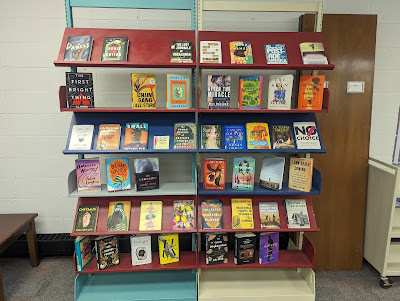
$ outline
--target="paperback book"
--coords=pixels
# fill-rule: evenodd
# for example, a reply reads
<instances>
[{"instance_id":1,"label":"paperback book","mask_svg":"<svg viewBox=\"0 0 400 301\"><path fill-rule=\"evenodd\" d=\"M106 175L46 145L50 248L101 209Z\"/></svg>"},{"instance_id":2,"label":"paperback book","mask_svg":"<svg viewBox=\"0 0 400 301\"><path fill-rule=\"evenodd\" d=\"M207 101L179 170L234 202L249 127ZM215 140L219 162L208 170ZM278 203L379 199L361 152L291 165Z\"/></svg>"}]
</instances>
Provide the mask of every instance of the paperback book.
<instances>
[{"instance_id":1,"label":"paperback book","mask_svg":"<svg viewBox=\"0 0 400 301\"><path fill-rule=\"evenodd\" d=\"M144 123L140 122L141 123L126 123L125 134L124 145L124 149L140 150L144 150L147 149L148 135L148 123Z\"/></svg>"},{"instance_id":2,"label":"paperback book","mask_svg":"<svg viewBox=\"0 0 400 301\"><path fill-rule=\"evenodd\" d=\"M299 90L298 103L298 109L307 110L322 110L323 98L325 75L317 75L315 76L300 76Z\"/></svg>"},{"instance_id":3,"label":"paperback book","mask_svg":"<svg viewBox=\"0 0 400 301\"><path fill-rule=\"evenodd\" d=\"M299 44L303 62L305 64L328 64L327 58L325 52L324 47L322 43L310 42L304 42Z\"/></svg>"},{"instance_id":4,"label":"paperback book","mask_svg":"<svg viewBox=\"0 0 400 301\"><path fill-rule=\"evenodd\" d=\"M205 241L206 265L212 265L228 263L227 252L228 254L228 237L226 233L205 233Z\"/></svg>"},{"instance_id":5,"label":"paperback book","mask_svg":"<svg viewBox=\"0 0 400 301\"><path fill-rule=\"evenodd\" d=\"M231 64L253 64L253 59L251 43L250 42L238 41L232 41L234 42L230 42L230 46Z\"/></svg>"},{"instance_id":6,"label":"paperback book","mask_svg":"<svg viewBox=\"0 0 400 301\"><path fill-rule=\"evenodd\" d=\"M110 267L114 266L119 265L120 261L119 245L118 240L116 236L100 236L95 239L95 245L97 264L99 270L103 270Z\"/></svg>"},{"instance_id":7,"label":"paperback book","mask_svg":"<svg viewBox=\"0 0 400 301\"><path fill-rule=\"evenodd\" d=\"M91 36L69 36L68 39L65 50L64 55L64 61L90 61L90 60L92 49L93 40Z\"/></svg>"},{"instance_id":8,"label":"paperback book","mask_svg":"<svg viewBox=\"0 0 400 301\"><path fill-rule=\"evenodd\" d=\"M255 163L255 159L250 157L244 158L234 158L233 161L232 184L232 189L248 191L254 191L254 185Z\"/></svg>"},{"instance_id":9,"label":"paperback book","mask_svg":"<svg viewBox=\"0 0 400 301\"><path fill-rule=\"evenodd\" d=\"M288 64L288 60L286 50L285 44L266 44L265 47L266 58L267 64Z\"/></svg>"},{"instance_id":10,"label":"paperback book","mask_svg":"<svg viewBox=\"0 0 400 301\"><path fill-rule=\"evenodd\" d=\"M290 125L272 125L271 128L271 141L273 149L295 149L294 141L292 133L292 130Z\"/></svg>"},{"instance_id":11,"label":"paperback book","mask_svg":"<svg viewBox=\"0 0 400 301\"><path fill-rule=\"evenodd\" d=\"M312 187L313 162L313 158L295 158L291 157L290 160L289 179L288 186L289 188L307 192L310 192Z\"/></svg>"},{"instance_id":12,"label":"paperback book","mask_svg":"<svg viewBox=\"0 0 400 301\"><path fill-rule=\"evenodd\" d=\"M119 149L120 139L121 128L120 124L100 124L99 128L97 144L96 150L115 150Z\"/></svg>"},{"instance_id":13,"label":"paperback book","mask_svg":"<svg viewBox=\"0 0 400 301\"><path fill-rule=\"evenodd\" d=\"M154 136L153 141L153 149L169 149L169 146L170 136Z\"/></svg>"},{"instance_id":14,"label":"paperback book","mask_svg":"<svg viewBox=\"0 0 400 301\"><path fill-rule=\"evenodd\" d=\"M252 200L250 199L231 199L232 213L232 229L254 229L253 211L252 206Z\"/></svg>"},{"instance_id":15,"label":"paperback book","mask_svg":"<svg viewBox=\"0 0 400 301\"><path fill-rule=\"evenodd\" d=\"M319 136L315 122L294 122L293 124L295 137L296 141L297 149L321 149L321 146Z\"/></svg>"},{"instance_id":16,"label":"paperback book","mask_svg":"<svg viewBox=\"0 0 400 301\"><path fill-rule=\"evenodd\" d=\"M136 184L136 191L143 191L155 189L159 189L159 158L139 158L134 160L134 165Z\"/></svg>"},{"instance_id":17,"label":"paperback book","mask_svg":"<svg viewBox=\"0 0 400 301\"><path fill-rule=\"evenodd\" d=\"M222 59L221 42L219 41L200 41L200 63L222 63Z\"/></svg>"},{"instance_id":18,"label":"paperback book","mask_svg":"<svg viewBox=\"0 0 400 301\"><path fill-rule=\"evenodd\" d=\"M155 74L132 73L131 76L132 98L132 105L133 109L157 109L156 100L156 78Z\"/></svg>"},{"instance_id":19,"label":"paperback book","mask_svg":"<svg viewBox=\"0 0 400 301\"><path fill-rule=\"evenodd\" d=\"M261 168L260 177L259 187L265 188L273 190L282 190L282 185L285 163L285 157L264 157Z\"/></svg>"},{"instance_id":20,"label":"paperback book","mask_svg":"<svg viewBox=\"0 0 400 301\"><path fill-rule=\"evenodd\" d=\"M167 109L189 109L191 102L191 90L190 75L167 74Z\"/></svg>"},{"instance_id":21,"label":"paperback book","mask_svg":"<svg viewBox=\"0 0 400 301\"><path fill-rule=\"evenodd\" d=\"M117 61L126 62L128 53L129 39L126 37L105 37L104 40L101 60L104 61Z\"/></svg>"},{"instance_id":22,"label":"paperback book","mask_svg":"<svg viewBox=\"0 0 400 301\"><path fill-rule=\"evenodd\" d=\"M203 168L203 186L205 190L225 190L225 185L226 163L223 158L208 158L204 159Z\"/></svg>"},{"instance_id":23,"label":"paperback book","mask_svg":"<svg viewBox=\"0 0 400 301\"><path fill-rule=\"evenodd\" d=\"M260 221L261 229L279 229L280 227L280 218L278 206L277 202L261 202L259 203L259 207Z\"/></svg>"},{"instance_id":24,"label":"paperback book","mask_svg":"<svg viewBox=\"0 0 400 301\"><path fill-rule=\"evenodd\" d=\"M247 147L249 149L271 149L271 144L270 139L269 128L267 123L262 123L256 122L254 123L247 123L246 125Z\"/></svg>"},{"instance_id":25,"label":"paperback book","mask_svg":"<svg viewBox=\"0 0 400 301\"><path fill-rule=\"evenodd\" d=\"M202 229L222 229L223 225L223 219L222 202L219 200L202 200L201 207Z\"/></svg>"},{"instance_id":26,"label":"paperback book","mask_svg":"<svg viewBox=\"0 0 400 301\"><path fill-rule=\"evenodd\" d=\"M274 110L291 110L291 103L293 84L293 79L294 79L293 75L269 75L268 99L268 103L267 108Z\"/></svg>"},{"instance_id":27,"label":"paperback book","mask_svg":"<svg viewBox=\"0 0 400 301\"><path fill-rule=\"evenodd\" d=\"M151 235L136 235L130 237L131 250L132 266L148 264L152 263L151 239Z\"/></svg>"},{"instance_id":28,"label":"paperback book","mask_svg":"<svg viewBox=\"0 0 400 301\"><path fill-rule=\"evenodd\" d=\"M98 158L94 158L92 159L79 159L75 160L76 169L77 183L77 188L78 192L92 192L101 191L100 163Z\"/></svg>"},{"instance_id":29,"label":"paperback book","mask_svg":"<svg viewBox=\"0 0 400 301\"><path fill-rule=\"evenodd\" d=\"M194 229L195 224L194 201L192 200L180 200L178 201L174 201L173 206L173 224L172 229L175 230L190 230Z\"/></svg>"},{"instance_id":30,"label":"paperback book","mask_svg":"<svg viewBox=\"0 0 400 301\"><path fill-rule=\"evenodd\" d=\"M66 72L66 82L67 100L67 104L68 108L94 108L94 101L93 78L92 73L82 73Z\"/></svg>"},{"instance_id":31,"label":"paperback book","mask_svg":"<svg viewBox=\"0 0 400 301\"><path fill-rule=\"evenodd\" d=\"M141 203L140 216L139 231L158 231L162 229L162 208L163 204L162 201L142 201Z\"/></svg>"},{"instance_id":32,"label":"paperback book","mask_svg":"<svg viewBox=\"0 0 400 301\"><path fill-rule=\"evenodd\" d=\"M230 100L231 92L231 76L227 75L208 75L207 80L207 109L229 109Z\"/></svg>"},{"instance_id":33,"label":"paperback book","mask_svg":"<svg viewBox=\"0 0 400 301\"><path fill-rule=\"evenodd\" d=\"M109 192L112 192L124 190L130 190L131 188L130 174L129 163L129 158L106 158L106 162L107 184L107 188Z\"/></svg>"},{"instance_id":34,"label":"paperback book","mask_svg":"<svg viewBox=\"0 0 400 301\"><path fill-rule=\"evenodd\" d=\"M75 219L75 223L74 232L95 232L96 230L98 216L99 210L99 206L97 205L81 205L79 206L78 206Z\"/></svg>"},{"instance_id":35,"label":"paperback book","mask_svg":"<svg viewBox=\"0 0 400 301\"><path fill-rule=\"evenodd\" d=\"M78 272L82 272L85 268L91 261L93 257L91 250L91 240L90 236L77 236L74 243L75 247L76 266Z\"/></svg>"},{"instance_id":36,"label":"paperback book","mask_svg":"<svg viewBox=\"0 0 400 301\"><path fill-rule=\"evenodd\" d=\"M264 233L260 233L259 256L259 264L268 264L270 263L277 262L279 257L279 233L275 232L268 232Z\"/></svg>"},{"instance_id":37,"label":"paperback book","mask_svg":"<svg viewBox=\"0 0 400 301\"><path fill-rule=\"evenodd\" d=\"M239 78L239 109L244 110L256 110L261 109L262 103L263 80L263 76L248 76L240 75Z\"/></svg>"},{"instance_id":38,"label":"paperback book","mask_svg":"<svg viewBox=\"0 0 400 301\"><path fill-rule=\"evenodd\" d=\"M173 63L192 63L193 61L192 46L192 41L180 40L176 41L172 41L171 44L171 58L170 62Z\"/></svg>"},{"instance_id":39,"label":"paperback book","mask_svg":"<svg viewBox=\"0 0 400 301\"><path fill-rule=\"evenodd\" d=\"M219 125L201 125L201 149L221 149L221 126Z\"/></svg>"},{"instance_id":40,"label":"paperback book","mask_svg":"<svg viewBox=\"0 0 400 301\"><path fill-rule=\"evenodd\" d=\"M196 131L197 133L196 126L194 123L175 123L174 126L174 149L196 149L196 142L197 138Z\"/></svg>"},{"instance_id":41,"label":"paperback book","mask_svg":"<svg viewBox=\"0 0 400 301\"><path fill-rule=\"evenodd\" d=\"M244 233L236 233L235 236L235 241L234 260L234 264L239 265L246 264L255 263L255 254L256 240L256 236L254 233L246 232Z\"/></svg>"},{"instance_id":42,"label":"paperback book","mask_svg":"<svg viewBox=\"0 0 400 301\"><path fill-rule=\"evenodd\" d=\"M130 220L131 206L131 201L118 201L109 203L109 208L107 220L107 232L124 231L128 231L129 227Z\"/></svg>"},{"instance_id":43,"label":"paperback book","mask_svg":"<svg viewBox=\"0 0 400 301\"><path fill-rule=\"evenodd\" d=\"M225 133L225 149L246 149L245 130L244 126L240 125L234 126L236 125L231 125L233 126L226 126L224 127Z\"/></svg>"},{"instance_id":44,"label":"paperback book","mask_svg":"<svg viewBox=\"0 0 400 301\"><path fill-rule=\"evenodd\" d=\"M69 150L90 150L92 147L93 134L94 130L94 125L73 125L72 127L68 149Z\"/></svg>"},{"instance_id":45,"label":"paperback book","mask_svg":"<svg viewBox=\"0 0 400 301\"><path fill-rule=\"evenodd\" d=\"M158 236L159 252L160 264L163 264L162 265L180 261L179 260L179 239L178 234L166 234Z\"/></svg>"},{"instance_id":46,"label":"paperback book","mask_svg":"<svg viewBox=\"0 0 400 301\"><path fill-rule=\"evenodd\" d=\"M310 228L310 225L308 213L306 202L304 199L286 199L285 202L286 213L287 215L288 228Z\"/></svg>"}]
</instances>

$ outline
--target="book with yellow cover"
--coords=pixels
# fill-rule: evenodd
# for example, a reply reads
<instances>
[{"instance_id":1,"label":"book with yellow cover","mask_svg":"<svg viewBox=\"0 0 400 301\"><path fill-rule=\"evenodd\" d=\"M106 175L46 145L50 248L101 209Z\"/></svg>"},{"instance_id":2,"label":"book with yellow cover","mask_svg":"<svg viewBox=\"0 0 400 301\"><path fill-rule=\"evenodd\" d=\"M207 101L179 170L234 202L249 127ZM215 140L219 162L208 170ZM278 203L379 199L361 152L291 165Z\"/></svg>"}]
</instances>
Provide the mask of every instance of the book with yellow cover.
<instances>
[{"instance_id":1,"label":"book with yellow cover","mask_svg":"<svg viewBox=\"0 0 400 301\"><path fill-rule=\"evenodd\" d=\"M252 200L250 199L233 199L231 200L232 212L232 228L235 229L254 229L254 224L252 204Z\"/></svg>"},{"instance_id":2,"label":"book with yellow cover","mask_svg":"<svg viewBox=\"0 0 400 301\"><path fill-rule=\"evenodd\" d=\"M120 124L100 124L99 128L97 144L96 150L115 150L119 149L120 143L120 138L121 128Z\"/></svg>"},{"instance_id":3,"label":"book with yellow cover","mask_svg":"<svg viewBox=\"0 0 400 301\"><path fill-rule=\"evenodd\" d=\"M156 109L156 78L155 74L150 74L132 73L131 75L132 97L133 109Z\"/></svg>"},{"instance_id":4,"label":"book with yellow cover","mask_svg":"<svg viewBox=\"0 0 400 301\"><path fill-rule=\"evenodd\" d=\"M271 149L271 144L270 139L269 128L267 123L263 123L255 122L253 123L247 123L246 125L247 147L249 149Z\"/></svg>"},{"instance_id":5,"label":"book with yellow cover","mask_svg":"<svg viewBox=\"0 0 400 301\"><path fill-rule=\"evenodd\" d=\"M140 218L139 231L144 231L161 230L162 226L162 201L142 201L141 204Z\"/></svg>"},{"instance_id":6,"label":"book with yellow cover","mask_svg":"<svg viewBox=\"0 0 400 301\"><path fill-rule=\"evenodd\" d=\"M131 207L131 205L130 201L119 201L117 202L110 202L109 205L109 209L107 221L107 231L128 231L129 227Z\"/></svg>"},{"instance_id":7,"label":"book with yellow cover","mask_svg":"<svg viewBox=\"0 0 400 301\"><path fill-rule=\"evenodd\" d=\"M231 43L230 41L230 46L231 64L253 64L253 59L251 43L250 42L240 41L232 41Z\"/></svg>"},{"instance_id":8,"label":"book with yellow cover","mask_svg":"<svg viewBox=\"0 0 400 301\"><path fill-rule=\"evenodd\" d=\"M289 180L288 185L289 188L307 192L310 192L312 185L313 163L313 158L290 158Z\"/></svg>"},{"instance_id":9,"label":"book with yellow cover","mask_svg":"<svg viewBox=\"0 0 400 301\"><path fill-rule=\"evenodd\" d=\"M158 239L159 249L160 264L166 264L176 262L180 261L179 260L179 238L178 234L166 234L164 235L159 235Z\"/></svg>"}]
</instances>

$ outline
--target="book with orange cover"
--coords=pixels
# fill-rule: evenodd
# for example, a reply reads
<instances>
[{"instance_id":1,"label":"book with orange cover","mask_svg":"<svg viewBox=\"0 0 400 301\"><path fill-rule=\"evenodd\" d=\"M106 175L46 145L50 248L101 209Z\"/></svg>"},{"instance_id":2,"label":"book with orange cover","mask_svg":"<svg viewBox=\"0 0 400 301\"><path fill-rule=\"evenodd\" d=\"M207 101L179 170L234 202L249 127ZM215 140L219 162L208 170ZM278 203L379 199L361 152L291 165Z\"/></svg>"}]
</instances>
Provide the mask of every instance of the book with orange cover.
<instances>
[{"instance_id":1,"label":"book with orange cover","mask_svg":"<svg viewBox=\"0 0 400 301\"><path fill-rule=\"evenodd\" d=\"M225 190L226 163L223 158L210 158L204 159L203 172L203 184L205 190Z\"/></svg>"},{"instance_id":2,"label":"book with orange cover","mask_svg":"<svg viewBox=\"0 0 400 301\"><path fill-rule=\"evenodd\" d=\"M120 141L120 136L121 128L120 124L100 124L99 128L97 144L96 150L114 150L119 149Z\"/></svg>"},{"instance_id":3,"label":"book with orange cover","mask_svg":"<svg viewBox=\"0 0 400 301\"><path fill-rule=\"evenodd\" d=\"M315 76L300 76L299 92L298 105L298 109L309 110L322 110L323 97L324 85L325 76L321 75Z\"/></svg>"}]
</instances>

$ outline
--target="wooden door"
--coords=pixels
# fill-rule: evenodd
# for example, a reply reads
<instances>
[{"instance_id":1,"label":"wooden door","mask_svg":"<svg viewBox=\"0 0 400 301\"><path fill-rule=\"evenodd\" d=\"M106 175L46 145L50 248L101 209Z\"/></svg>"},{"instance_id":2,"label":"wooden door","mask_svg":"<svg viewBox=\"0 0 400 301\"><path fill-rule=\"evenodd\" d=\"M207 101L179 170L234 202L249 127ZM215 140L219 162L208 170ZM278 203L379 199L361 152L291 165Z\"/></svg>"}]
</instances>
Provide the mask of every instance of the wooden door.
<instances>
[{"instance_id":1,"label":"wooden door","mask_svg":"<svg viewBox=\"0 0 400 301\"><path fill-rule=\"evenodd\" d=\"M315 167L322 171L322 190L321 195L313 197L313 204L318 225L321 231L317 233L308 233L307 237L311 240L316 249L316 270L357 270L362 269L366 197L367 191L367 185L370 129L375 57L375 48L377 15L334 15L326 14L323 19L323 32L331 62L337 66L333 71L320 72L329 82L330 97L329 110L328 114L318 114L317 119L324 147L328 153L312 156L315 160ZM365 81L364 93L352 94L347 93L347 81ZM314 15L305 15L300 18L300 31L313 31L314 25Z\"/></svg>"}]
</instances>

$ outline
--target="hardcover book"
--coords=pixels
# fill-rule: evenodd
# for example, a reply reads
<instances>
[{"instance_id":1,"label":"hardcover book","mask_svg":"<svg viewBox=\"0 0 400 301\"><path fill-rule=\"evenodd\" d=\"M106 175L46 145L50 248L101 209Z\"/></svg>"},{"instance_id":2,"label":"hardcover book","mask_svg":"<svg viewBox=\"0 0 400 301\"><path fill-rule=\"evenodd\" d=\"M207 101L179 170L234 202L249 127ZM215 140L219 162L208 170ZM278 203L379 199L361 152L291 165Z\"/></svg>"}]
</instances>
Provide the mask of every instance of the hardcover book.
<instances>
[{"instance_id":1,"label":"hardcover book","mask_svg":"<svg viewBox=\"0 0 400 301\"><path fill-rule=\"evenodd\" d=\"M97 264L99 270L103 270L110 267L114 266L119 265L120 261L119 245L118 240L116 236L100 236L95 239L95 245Z\"/></svg>"},{"instance_id":2,"label":"hardcover book","mask_svg":"<svg viewBox=\"0 0 400 301\"><path fill-rule=\"evenodd\" d=\"M141 191L150 190L159 188L159 158L139 158L134 160L134 165L136 184L136 190Z\"/></svg>"},{"instance_id":3,"label":"hardcover book","mask_svg":"<svg viewBox=\"0 0 400 301\"><path fill-rule=\"evenodd\" d=\"M190 75L167 74L167 109L189 109L191 102L191 90Z\"/></svg>"},{"instance_id":4,"label":"hardcover book","mask_svg":"<svg viewBox=\"0 0 400 301\"><path fill-rule=\"evenodd\" d=\"M261 109L262 103L263 80L263 76L248 76L240 75L239 78L239 109L244 110L256 110Z\"/></svg>"},{"instance_id":5,"label":"hardcover book","mask_svg":"<svg viewBox=\"0 0 400 301\"><path fill-rule=\"evenodd\" d=\"M274 110L291 110L291 103L293 84L293 79L294 79L293 75L269 75L268 99L268 103L267 108Z\"/></svg>"},{"instance_id":6,"label":"hardcover book","mask_svg":"<svg viewBox=\"0 0 400 301\"><path fill-rule=\"evenodd\" d=\"M196 131L197 133L196 126L194 123L175 123L174 126L174 149L196 149L196 142L197 138Z\"/></svg>"},{"instance_id":7,"label":"hardcover book","mask_svg":"<svg viewBox=\"0 0 400 301\"><path fill-rule=\"evenodd\" d=\"M92 159L79 159L75 160L76 169L77 183L77 188L78 192L90 192L101 191L100 163L98 158L94 158Z\"/></svg>"},{"instance_id":8,"label":"hardcover book","mask_svg":"<svg viewBox=\"0 0 400 301\"><path fill-rule=\"evenodd\" d=\"M232 229L254 229L253 211L252 206L252 200L250 199L231 199L232 213Z\"/></svg>"},{"instance_id":9,"label":"hardcover book","mask_svg":"<svg viewBox=\"0 0 400 301\"><path fill-rule=\"evenodd\" d=\"M232 125L230 126L226 126L224 127L225 133L225 149L246 149L245 130L244 126L240 125L234 126L236 125Z\"/></svg>"},{"instance_id":10,"label":"hardcover book","mask_svg":"<svg viewBox=\"0 0 400 301\"><path fill-rule=\"evenodd\" d=\"M129 158L106 158L107 185L108 192L113 192L123 190L130 190L131 188L130 174L129 163Z\"/></svg>"},{"instance_id":11,"label":"hardcover book","mask_svg":"<svg viewBox=\"0 0 400 301\"><path fill-rule=\"evenodd\" d=\"M297 149L321 149L321 145L320 143L319 136L315 122L294 122L293 124L295 137L296 141Z\"/></svg>"},{"instance_id":12,"label":"hardcover book","mask_svg":"<svg viewBox=\"0 0 400 301\"><path fill-rule=\"evenodd\" d=\"M306 202L304 199L286 199L285 202L286 213L287 215L288 228L310 228L310 224L309 220L307 207Z\"/></svg>"},{"instance_id":13,"label":"hardcover book","mask_svg":"<svg viewBox=\"0 0 400 301\"><path fill-rule=\"evenodd\" d=\"M220 158L208 158L204 159L203 168L203 182L205 190L225 190L225 182L226 164L224 159Z\"/></svg>"},{"instance_id":14,"label":"hardcover book","mask_svg":"<svg viewBox=\"0 0 400 301\"><path fill-rule=\"evenodd\" d=\"M76 266L78 272L82 272L85 268L91 261L93 257L91 250L91 240L90 236L77 236L74 243L75 247Z\"/></svg>"},{"instance_id":15,"label":"hardcover book","mask_svg":"<svg viewBox=\"0 0 400 301\"><path fill-rule=\"evenodd\" d=\"M201 125L201 149L221 149L221 126L219 125Z\"/></svg>"},{"instance_id":16,"label":"hardcover book","mask_svg":"<svg viewBox=\"0 0 400 301\"><path fill-rule=\"evenodd\" d=\"M136 235L130 237L131 251L132 262L132 266L148 264L152 263L151 239L151 235Z\"/></svg>"},{"instance_id":17,"label":"hardcover book","mask_svg":"<svg viewBox=\"0 0 400 301\"><path fill-rule=\"evenodd\" d=\"M173 63L192 63L193 61L192 46L192 41L180 40L176 41L172 41L171 44L171 58L170 62Z\"/></svg>"},{"instance_id":18,"label":"hardcover book","mask_svg":"<svg viewBox=\"0 0 400 301\"><path fill-rule=\"evenodd\" d=\"M207 80L207 109L229 109L230 98L231 94L231 76L227 75L208 75Z\"/></svg>"},{"instance_id":19,"label":"hardcover book","mask_svg":"<svg viewBox=\"0 0 400 301\"><path fill-rule=\"evenodd\" d=\"M69 36L68 39L65 50L64 55L64 61L90 61L91 54L92 48L93 40L91 36Z\"/></svg>"},{"instance_id":20,"label":"hardcover book","mask_svg":"<svg viewBox=\"0 0 400 301\"><path fill-rule=\"evenodd\" d=\"M125 134L124 145L124 149L128 149L143 150L147 149L148 133L148 123L144 123L140 122L141 123L126 123Z\"/></svg>"},{"instance_id":21,"label":"hardcover book","mask_svg":"<svg viewBox=\"0 0 400 301\"><path fill-rule=\"evenodd\" d=\"M259 207L260 221L261 229L279 229L280 227L280 218L278 206L277 202L261 202L259 203Z\"/></svg>"},{"instance_id":22,"label":"hardcover book","mask_svg":"<svg viewBox=\"0 0 400 301\"><path fill-rule=\"evenodd\" d=\"M99 207L98 205L79 205L76 212L75 223L74 232L95 232L96 230Z\"/></svg>"},{"instance_id":23,"label":"hardcover book","mask_svg":"<svg viewBox=\"0 0 400 301\"><path fill-rule=\"evenodd\" d=\"M260 233L259 255L259 264L267 264L271 263L276 262L278 261L279 249L279 233L265 232L267 233Z\"/></svg>"},{"instance_id":24,"label":"hardcover book","mask_svg":"<svg viewBox=\"0 0 400 301\"><path fill-rule=\"evenodd\" d=\"M156 231L161 230L162 226L162 205L163 205L162 201L142 201L141 203L140 216L139 231Z\"/></svg>"},{"instance_id":25,"label":"hardcover book","mask_svg":"<svg viewBox=\"0 0 400 301\"><path fill-rule=\"evenodd\" d=\"M232 189L250 191L254 191L254 185L255 163L255 159L250 157L245 158L234 158L233 161L232 184Z\"/></svg>"},{"instance_id":26,"label":"hardcover book","mask_svg":"<svg viewBox=\"0 0 400 301\"><path fill-rule=\"evenodd\" d=\"M156 102L156 78L155 74L132 73L131 76L132 98L132 105L133 109L157 109Z\"/></svg>"},{"instance_id":27,"label":"hardcover book","mask_svg":"<svg viewBox=\"0 0 400 301\"><path fill-rule=\"evenodd\" d=\"M206 264L208 265L212 265L228 263L227 252L228 254L228 237L226 233L205 233L205 242Z\"/></svg>"},{"instance_id":28,"label":"hardcover book","mask_svg":"<svg viewBox=\"0 0 400 301\"><path fill-rule=\"evenodd\" d=\"M202 200L201 207L202 229L222 229L223 225L223 219L222 202L219 200Z\"/></svg>"},{"instance_id":29,"label":"hardcover book","mask_svg":"<svg viewBox=\"0 0 400 301\"><path fill-rule=\"evenodd\" d=\"M285 44L266 44L265 46L266 58L267 64L288 64L288 62Z\"/></svg>"},{"instance_id":30,"label":"hardcover book","mask_svg":"<svg viewBox=\"0 0 400 301\"><path fill-rule=\"evenodd\" d=\"M169 146L170 136L154 136L153 145L153 149L169 149Z\"/></svg>"},{"instance_id":31,"label":"hardcover book","mask_svg":"<svg viewBox=\"0 0 400 301\"><path fill-rule=\"evenodd\" d=\"M253 64L253 59L251 43L250 42L238 41L232 41L234 42L230 42L230 46L231 64Z\"/></svg>"},{"instance_id":32,"label":"hardcover book","mask_svg":"<svg viewBox=\"0 0 400 301\"><path fill-rule=\"evenodd\" d=\"M120 139L121 128L120 124L100 124L99 128L97 144L96 150L115 150L119 149Z\"/></svg>"},{"instance_id":33,"label":"hardcover book","mask_svg":"<svg viewBox=\"0 0 400 301\"><path fill-rule=\"evenodd\" d=\"M167 234L158 236L159 252L160 264L167 264L180 261L179 260L179 239L178 234Z\"/></svg>"},{"instance_id":34,"label":"hardcover book","mask_svg":"<svg viewBox=\"0 0 400 301\"><path fill-rule=\"evenodd\" d=\"M194 205L194 201L192 200L181 200L177 201L174 201L173 206L173 225L172 229L175 230L189 230L194 229L195 223Z\"/></svg>"},{"instance_id":35,"label":"hardcover book","mask_svg":"<svg viewBox=\"0 0 400 301\"><path fill-rule=\"evenodd\" d=\"M312 187L313 162L313 158L295 158L291 157L290 160L289 179L288 186L289 188L307 192L310 192Z\"/></svg>"},{"instance_id":36,"label":"hardcover book","mask_svg":"<svg viewBox=\"0 0 400 301\"><path fill-rule=\"evenodd\" d=\"M290 125L272 125L270 134L271 136L271 141L273 149L295 149L294 141L292 133L292 130Z\"/></svg>"},{"instance_id":37,"label":"hardcover book","mask_svg":"<svg viewBox=\"0 0 400 301\"><path fill-rule=\"evenodd\" d=\"M119 61L126 62L128 53L129 39L126 37L105 37L104 40L101 60L104 61Z\"/></svg>"},{"instance_id":38,"label":"hardcover book","mask_svg":"<svg viewBox=\"0 0 400 301\"><path fill-rule=\"evenodd\" d=\"M259 187L265 188L273 190L282 190L282 185L285 163L285 157L264 157L261 168L260 177Z\"/></svg>"},{"instance_id":39,"label":"hardcover book","mask_svg":"<svg viewBox=\"0 0 400 301\"><path fill-rule=\"evenodd\" d=\"M80 73L66 72L66 82L67 100L67 104L68 108L94 108L94 99L93 82L93 78L92 73Z\"/></svg>"},{"instance_id":40,"label":"hardcover book","mask_svg":"<svg viewBox=\"0 0 400 301\"><path fill-rule=\"evenodd\" d=\"M256 122L254 123L247 123L246 125L247 147L249 149L271 149L271 145L269 132L269 128L267 123L262 123Z\"/></svg>"},{"instance_id":41,"label":"hardcover book","mask_svg":"<svg viewBox=\"0 0 400 301\"><path fill-rule=\"evenodd\" d=\"M234 260L234 264L239 265L253 263L255 263L255 252L256 240L256 236L254 233L246 232L244 233L236 233L235 236L235 241Z\"/></svg>"},{"instance_id":42,"label":"hardcover book","mask_svg":"<svg viewBox=\"0 0 400 301\"><path fill-rule=\"evenodd\" d=\"M129 227L130 220L131 206L131 201L119 201L117 202L109 202L109 208L107 220L107 232L122 231L128 231Z\"/></svg>"},{"instance_id":43,"label":"hardcover book","mask_svg":"<svg viewBox=\"0 0 400 301\"><path fill-rule=\"evenodd\" d=\"M68 148L70 150L90 150L92 147L93 134L94 130L94 125L73 125L70 137L70 140Z\"/></svg>"},{"instance_id":44,"label":"hardcover book","mask_svg":"<svg viewBox=\"0 0 400 301\"><path fill-rule=\"evenodd\" d=\"M200 63L222 63L222 59L221 42L219 41L200 41Z\"/></svg>"},{"instance_id":45,"label":"hardcover book","mask_svg":"<svg viewBox=\"0 0 400 301\"><path fill-rule=\"evenodd\" d=\"M315 76L300 76L298 103L298 109L307 110L321 110L322 108L324 87L325 75L317 75Z\"/></svg>"},{"instance_id":46,"label":"hardcover book","mask_svg":"<svg viewBox=\"0 0 400 301\"><path fill-rule=\"evenodd\" d=\"M304 42L299 44L303 62L305 64L328 64L327 58L325 53L323 44L322 43L310 42Z\"/></svg>"}]
</instances>

